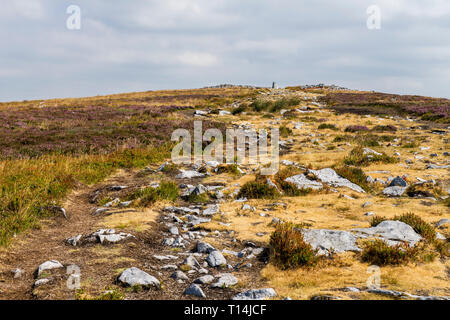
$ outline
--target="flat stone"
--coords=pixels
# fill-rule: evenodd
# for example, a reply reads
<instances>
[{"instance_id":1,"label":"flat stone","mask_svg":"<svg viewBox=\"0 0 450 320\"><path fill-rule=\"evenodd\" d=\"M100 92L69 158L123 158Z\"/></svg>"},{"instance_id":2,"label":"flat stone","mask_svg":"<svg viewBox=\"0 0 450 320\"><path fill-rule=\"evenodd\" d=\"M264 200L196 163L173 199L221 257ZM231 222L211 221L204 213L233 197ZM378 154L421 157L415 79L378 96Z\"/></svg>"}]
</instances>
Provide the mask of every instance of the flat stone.
<instances>
[{"instance_id":1,"label":"flat stone","mask_svg":"<svg viewBox=\"0 0 450 320\"><path fill-rule=\"evenodd\" d=\"M361 193L365 193L365 192L361 187L338 175L334 170L330 168L325 168L327 169L317 170L310 170L310 172L314 174L318 179L322 181L322 182L334 187L346 187L356 192Z\"/></svg>"},{"instance_id":2,"label":"flat stone","mask_svg":"<svg viewBox=\"0 0 450 320\"><path fill-rule=\"evenodd\" d=\"M270 288L264 288L262 289L252 289L238 294L231 299L234 300L264 300L272 298L277 296L277 294L274 289Z\"/></svg>"},{"instance_id":3,"label":"flat stone","mask_svg":"<svg viewBox=\"0 0 450 320\"><path fill-rule=\"evenodd\" d=\"M134 286L138 285L142 286L146 288L153 287L159 288L160 284L159 280L145 272L137 268L133 267L122 272L118 279L122 283L129 286Z\"/></svg>"},{"instance_id":4,"label":"flat stone","mask_svg":"<svg viewBox=\"0 0 450 320\"><path fill-rule=\"evenodd\" d=\"M205 216L211 216L217 214L219 211L220 210L219 205L215 204L210 206L208 206L205 210L204 209L202 214Z\"/></svg>"},{"instance_id":5,"label":"flat stone","mask_svg":"<svg viewBox=\"0 0 450 320\"><path fill-rule=\"evenodd\" d=\"M235 285L238 283L238 279L231 274L221 274L218 279L215 283L210 286L213 288L227 288L231 286Z\"/></svg>"},{"instance_id":6,"label":"flat stone","mask_svg":"<svg viewBox=\"0 0 450 320\"><path fill-rule=\"evenodd\" d=\"M44 271L56 269L62 268L64 267L59 261L55 260L51 260L43 263L38 267L37 275L40 276Z\"/></svg>"},{"instance_id":7,"label":"flat stone","mask_svg":"<svg viewBox=\"0 0 450 320\"><path fill-rule=\"evenodd\" d=\"M194 170L180 170L180 174L179 174L175 177L178 179L188 179L204 177L206 175L204 174Z\"/></svg>"},{"instance_id":8,"label":"flat stone","mask_svg":"<svg viewBox=\"0 0 450 320\"><path fill-rule=\"evenodd\" d=\"M385 196L394 197L399 197L403 195L407 188L405 187L395 186L391 186L393 187L388 187L383 190L382 192Z\"/></svg>"},{"instance_id":9,"label":"flat stone","mask_svg":"<svg viewBox=\"0 0 450 320\"><path fill-rule=\"evenodd\" d=\"M330 230L322 229L303 229L302 231L305 241L311 245L314 249L318 249L318 255L328 255L333 252L336 253L340 253L348 251L362 251L356 244L357 238L351 233L347 231Z\"/></svg>"},{"instance_id":10,"label":"flat stone","mask_svg":"<svg viewBox=\"0 0 450 320\"><path fill-rule=\"evenodd\" d=\"M283 181L287 182L292 183L299 189L308 189L319 190L323 188L323 187L322 183L308 179L304 174L300 174L300 175L293 176L288 178Z\"/></svg>"},{"instance_id":11,"label":"flat stone","mask_svg":"<svg viewBox=\"0 0 450 320\"><path fill-rule=\"evenodd\" d=\"M40 279L35 281L34 283L34 287L36 287L44 285L49 283L50 281L50 279L44 278L45 279Z\"/></svg>"}]
</instances>

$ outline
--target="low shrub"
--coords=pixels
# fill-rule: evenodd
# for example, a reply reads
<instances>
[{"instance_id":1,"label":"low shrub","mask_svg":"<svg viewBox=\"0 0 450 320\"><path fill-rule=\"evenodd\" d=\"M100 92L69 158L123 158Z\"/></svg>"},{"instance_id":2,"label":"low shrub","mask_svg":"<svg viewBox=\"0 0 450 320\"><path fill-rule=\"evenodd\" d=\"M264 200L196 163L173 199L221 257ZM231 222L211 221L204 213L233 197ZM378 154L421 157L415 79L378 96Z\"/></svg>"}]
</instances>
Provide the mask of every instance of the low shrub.
<instances>
[{"instance_id":1,"label":"low shrub","mask_svg":"<svg viewBox=\"0 0 450 320\"><path fill-rule=\"evenodd\" d=\"M285 270L305 266L313 266L318 262L317 250L314 250L311 245L306 242L305 241L301 232L296 226L290 223L279 223L270 238L270 242L271 262L278 267Z\"/></svg>"},{"instance_id":2,"label":"low shrub","mask_svg":"<svg viewBox=\"0 0 450 320\"><path fill-rule=\"evenodd\" d=\"M288 137L292 135L293 133L293 131L289 128L285 126L280 126L279 129L279 133L281 137Z\"/></svg>"},{"instance_id":3,"label":"low shrub","mask_svg":"<svg viewBox=\"0 0 450 320\"><path fill-rule=\"evenodd\" d=\"M279 197L280 195L278 191L275 187L271 186L264 182L258 181L254 181L252 182L248 182L242 186L237 196L238 198L257 199L274 199Z\"/></svg>"},{"instance_id":4,"label":"low shrub","mask_svg":"<svg viewBox=\"0 0 450 320\"><path fill-rule=\"evenodd\" d=\"M372 131L381 132L396 132L397 130L397 128L395 126L391 125L376 125L372 130Z\"/></svg>"},{"instance_id":5,"label":"low shrub","mask_svg":"<svg viewBox=\"0 0 450 320\"><path fill-rule=\"evenodd\" d=\"M346 126L345 132L350 132L352 133L356 132L369 131L369 128L365 127L367 126L356 125L352 125L347 127Z\"/></svg>"},{"instance_id":6,"label":"low shrub","mask_svg":"<svg viewBox=\"0 0 450 320\"><path fill-rule=\"evenodd\" d=\"M237 108L236 108L231 111L232 115L237 115L242 113L246 111L248 106L244 104L239 105Z\"/></svg>"},{"instance_id":7,"label":"low shrub","mask_svg":"<svg viewBox=\"0 0 450 320\"><path fill-rule=\"evenodd\" d=\"M348 156L344 158L344 164L348 165L361 166L367 166L372 163L397 163L399 160L394 157L389 156L384 153L380 155L371 154L371 155L364 154L364 149L360 146L353 149Z\"/></svg>"},{"instance_id":8,"label":"low shrub","mask_svg":"<svg viewBox=\"0 0 450 320\"><path fill-rule=\"evenodd\" d=\"M335 130L335 131L339 129L333 124L323 123L319 125L318 128L320 130L326 129Z\"/></svg>"},{"instance_id":9,"label":"low shrub","mask_svg":"<svg viewBox=\"0 0 450 320\"><path fill-rule=\"evenodd\" d=\"M370 192L372 188L370 184L367 181L367 176L362 169L355 167L344 166L340 167L334 168L337 174L360 186L362 188L367 192Z\"/></svg>"},{"instance_id":10,"label":"low shrub","mask_svg":"<svg viewBox=\"0 0 450 320\"><path fill-rule=\"evenodd\" d=\"M403 244L395 246L390 246L383 241L378 239L372 241L367 241L364 245L363 249L361 252L361 258L363 262L367 262L373 265L383 266L388 265L397 265L411 261L415 260L418 256L420 250L416 248L412 248L407 244Z\"/></svg>"}]
</instances>

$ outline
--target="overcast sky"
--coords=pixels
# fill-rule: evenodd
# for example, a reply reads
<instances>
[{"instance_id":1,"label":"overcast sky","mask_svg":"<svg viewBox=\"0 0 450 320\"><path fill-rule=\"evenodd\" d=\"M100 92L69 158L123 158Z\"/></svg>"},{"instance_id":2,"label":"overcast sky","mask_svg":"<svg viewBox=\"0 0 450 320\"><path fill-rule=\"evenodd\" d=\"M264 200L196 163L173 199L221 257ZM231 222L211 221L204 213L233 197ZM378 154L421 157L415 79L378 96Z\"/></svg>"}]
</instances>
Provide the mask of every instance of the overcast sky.
<instances>
[{"instance_id":1,"label":"overcast sky","mask_svg":"<svg viewBox=\"0 0 450 320\"><path fill-rule=\"evenodd\" d=\"M124 92L180 88L195 88L223 83L269 86L275 80L280 86L321 83L334 84L351 88L406 94L417 94L450 98L450 0L444 0L237 0L73 0L2 0L0 11L0 101L25 100L58 97L75 97ZM67 7L73 4L81 7L81 30L70 30L66 27ZM381 30L367 29L367 8L375 3L381 10Z\"/></svg>"}]
</instances>

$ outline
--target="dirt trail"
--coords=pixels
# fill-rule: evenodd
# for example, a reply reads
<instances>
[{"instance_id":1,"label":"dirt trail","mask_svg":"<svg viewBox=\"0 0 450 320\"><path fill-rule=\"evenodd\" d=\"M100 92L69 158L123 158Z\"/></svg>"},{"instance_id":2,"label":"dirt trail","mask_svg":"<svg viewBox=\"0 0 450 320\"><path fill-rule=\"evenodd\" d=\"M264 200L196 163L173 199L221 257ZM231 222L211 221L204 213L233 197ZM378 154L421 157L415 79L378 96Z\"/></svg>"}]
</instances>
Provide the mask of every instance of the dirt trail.
<instances>
[{"instance_id":1,"label":"dirt trail","mask_svg":"<svg viewBox=\"0 0 450 320\"><path fill-rule=\"evenodd\" d=\"M170 268L166 270L161 268L165 265L179 265L188 256L195 247L196 241L190 241L189 246L184 249L163 246L162 242L167 236L167 224L162 213L163 203L158 203L148 209L130 208L115 210L116 214L108 215L92 215L99 206L91 202L96 190L103 192L110 186L128 186L128 188L137 188L148 185L148 178L142 177L135 171L120 172L96 186L81 186L69 196L64 206L68 214L68 220L59 216L42 222L42 228L19 235L13 242L12 246L0 252L0 299L75 299L77 290L67 288L66 266L77 265L81 271L81 289L87 297L94 298L109 290L116 290L124 294L126 299L193 299L193 297L183 295L184 291L194 279L203 275L195 272L189 273L190 281L177 281L170 278L174 270ZM241 285L252 286L262 283L259 273L264 264L256 259L251 268L241 271L224 268L219 269L209 268L209 274L216 275L232 271L234 275L238 276L241 284L231 288L213 289L208 287L202 288L209 299L228 299L239 292ZM102 228L115 228L120 228L120 232L131 233L135 238L120 243L107 245L95 244L72 247L64 241L69 238L81 234L85 235L93 233ZM120 272L131 267L136 267L158 278L163 285L161 290L139 290L123 287L116 282ZM50 283L43 286L35 287L36 271L39 265L50 260L57 260L63 264L65 268L52 273ZM227 235L210 234L213 238L222 238L218 241L232 249L239 251L245 248L244 244ZM152 256L156 255L178 255L177 261L159 261ZM26 272L15 280L12 271L18 267ZM234 265L242 259L226 257L229 263ZM121 192L111 192L117 196Z\"/></svg>"}]
</instances>

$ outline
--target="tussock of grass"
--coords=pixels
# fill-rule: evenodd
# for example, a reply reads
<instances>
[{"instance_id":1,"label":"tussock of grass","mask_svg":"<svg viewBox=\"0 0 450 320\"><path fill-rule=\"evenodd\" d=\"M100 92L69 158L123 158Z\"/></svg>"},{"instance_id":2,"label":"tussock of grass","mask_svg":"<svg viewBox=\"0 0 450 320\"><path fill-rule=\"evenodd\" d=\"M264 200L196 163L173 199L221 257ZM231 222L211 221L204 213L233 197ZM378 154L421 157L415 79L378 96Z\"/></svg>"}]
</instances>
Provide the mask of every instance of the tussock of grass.
<instances>
[{"instance_id":1,"label":"tussock of grass","mask_svg":"<svg viewBox=\"0 0 450 320\"><path fill-rule=\"evenodd\" d=\"M288 223L281 223L277 225L276 229L272 234L270 239L271 259L272 263L281 269L290 269L305 266L314 266L319 259L317 255L317 250L312 249L311 245L304 241L302 234L294 224Z\"/></svg>"},{"instance_id":2,"label":"tussock of grass","mask_svg":"<svg viewBox=\"0 0 450 320\"><path fill-rule=\"evenodd\" d=\"M178 198L179 194L179 190L177 186L174 182L162 182L158 188L149 187L137 190L132 194L128 197L128 200L134 200L139 199L139 206L146 207L160 200L165 200L174 201Z\"/></svg>"}]
</instances>

